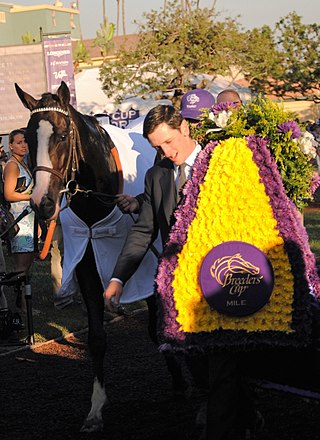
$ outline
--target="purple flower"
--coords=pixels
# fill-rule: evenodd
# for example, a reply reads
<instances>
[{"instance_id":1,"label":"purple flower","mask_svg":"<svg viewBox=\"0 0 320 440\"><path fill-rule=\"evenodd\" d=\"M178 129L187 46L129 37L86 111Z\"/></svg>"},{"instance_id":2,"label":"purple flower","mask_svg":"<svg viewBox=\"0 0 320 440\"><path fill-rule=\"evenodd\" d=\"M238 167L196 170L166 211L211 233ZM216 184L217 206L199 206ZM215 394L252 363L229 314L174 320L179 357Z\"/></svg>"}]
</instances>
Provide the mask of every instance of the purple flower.
<instances>
[{"instance_id":1,"label":"purple flower","mask_svg":"<svg viewBox=\"0 0 320 440\"><path fill-rule=\"evenodd\" d=\"M291 121L284 122L278 125L278 133L286 133L291 132L291 135L290 140L298 138L301 136L301 130L299 126L295 121L291 120Z\"/></svg>"},{"instance_id":2,"label":"purple flower","mask_svg":"<svg viewBox=\"0 0 320 440\"><path fill-rule=\"evenodd\" d=\"M314 175L311 182L311 186L310 188L311 194L314 194L316 190L317 190L320 185L320 176L317 174L318 175Z\"/></svg>"},{"instance_id":3,"label":"purple flower","mask_svg":"<svg viewBox=\"0 0 320 440\"><path fill-rule=\"evenodd\" d=\"M226 112L231 109L235 109L237 108L235 104L232 102L223 102L219 104L215 104L212 106L212 110L214 114L215 115L216 115L223 111L227 111Z\"/></svg>"}]
</instances>

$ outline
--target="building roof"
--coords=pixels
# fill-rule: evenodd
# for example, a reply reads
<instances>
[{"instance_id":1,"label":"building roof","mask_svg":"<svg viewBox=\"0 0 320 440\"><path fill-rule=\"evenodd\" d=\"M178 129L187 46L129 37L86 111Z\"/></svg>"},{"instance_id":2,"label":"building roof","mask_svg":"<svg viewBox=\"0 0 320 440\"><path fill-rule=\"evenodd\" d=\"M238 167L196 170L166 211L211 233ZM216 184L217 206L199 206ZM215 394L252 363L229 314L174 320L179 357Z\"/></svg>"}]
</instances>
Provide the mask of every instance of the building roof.
<instances>
[{"instance_id":1,"label":"building roof","mask_svg":"<svg viewBox=\"0 0 320 440\"><path fill-rule=\"evenodd\" d=\"M135 50L138 44L139 40L139 34L130 34L128 35L114 36L112 40L114 46L110 50L108 54L108 58L114 57L116 52L123 46L128 50ZM91 59L95 60L99 59L103 60L100 49L101 48L93 46L94 39L84 39L83 42L90 55ZM74 47L77 43L73 42Z\"/></svg>"},{"instance_id":2,"label":"building roof","mask_svg":"<svg viewBox=\"0 0 320 440\"><path fill-rule=\"evenodd\" d=\"M56 11L57 10L58 10L75 14L80 14L80 11L77 9L69 7L59 6L59 3L56 5L43 4L28 6L13 3L1 2L0 1L0 5L3 5L11 7L10 12L13 13L26 12L40 10L47 9Z\"/></svg>"}]
</instances>

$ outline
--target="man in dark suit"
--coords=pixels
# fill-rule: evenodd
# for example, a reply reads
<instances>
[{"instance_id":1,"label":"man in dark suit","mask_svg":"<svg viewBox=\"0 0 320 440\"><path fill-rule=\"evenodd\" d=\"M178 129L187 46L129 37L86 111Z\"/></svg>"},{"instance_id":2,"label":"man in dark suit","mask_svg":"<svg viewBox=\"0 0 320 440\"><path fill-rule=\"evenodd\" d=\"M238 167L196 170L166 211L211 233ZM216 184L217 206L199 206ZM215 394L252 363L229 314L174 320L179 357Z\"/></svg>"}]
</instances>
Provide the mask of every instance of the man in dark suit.
<instances>
[{"instance_id":1,"label":"man in dark suit","mask_svg":"<svg viewBox=\"0 0 320 440\"><path fill-rule=\"evenodd\" d=\"M123 290L123 286L136 270L150 246L160 232L163 244L166 242L173 222L173 213L179 201L178 183L183 167L187 180L191 175L192 166L201 148L190 136L190 130L187 122L178 111L171 106L163 106L159 105L148 112L144 124L144 135L149 141L152 147L160 150L165 157L146 172L144 199L137 222L132 227L117 262L110 282L104 293L105 302L110 311L119 303ZM209 392L206 439L222 440L227 439L231 431L237 415L235 406L239 404L237 392L237 362L233 355L226 354L209 356L213 362L210 387L207 380L207 363L202 370L196 358L185 358L189 362L192 375L198 386L208 386ZM154 319L151 323L156 343L156 312L154 308ZM206 362L206 356L199 360Z\"/></svg>"},{"instance_id":2,"label":"man in dark suit","mask_svg":"<svg viewBox=\"0 0 320 440\"><path fill-rule=\"evenodd\" d=\"M174 107L160 105L150 110L146 117L144 124L144 135L150 142L151 146L163 154L165 158L156 162L154 166L147 171L145 179L145 190L138 220L132 227L114 270L112 278L104 294L107 306L112 310L114 305L118 304L122 294L123 286L136 270L150 246L160 233L163 245L166 241L173 221L173 213L177 205L179 197L177 193L177 188L179 177L179 166L185 163L184 170L187 179L191 174L192 166L201 148L190 136L189 124ZM157 344L156 325L156 302L154 294L147 301L149 312L149 332L152 340ZM167 366L173 377L173 387L177 389L185 384L174 358L166 357ZM205 379L203 374L198 373L198 360L188 359L187 363L196 386L201 387L205 386ZM123 197L121 209L125 210L130 201Z\"/></svg>"},{"instance_id":3,"label":"man in dark suit","mask_svg":"<svg viewBox=\"0 0 320 440\"><path fill-rule=\"evenodd\" d=\"M178 179L179 166L186 162L186 178L190 176L193 163L201 147L191 138L188 123L174 107L170 106L159 105L148 112L144 124L144 135L149 141L152 147L162 151L165 157L146 172L144 199L137 222L133 225L115 267L112 279L104 294L107 306L112 308L113 302L118 303L122 294L122 286L134 273L148 250L150 245L156 238L159 230L163 244L167 241L172 221L172 214L177 205L177 194L176 183Z\"/></svg>"}]
</instances>

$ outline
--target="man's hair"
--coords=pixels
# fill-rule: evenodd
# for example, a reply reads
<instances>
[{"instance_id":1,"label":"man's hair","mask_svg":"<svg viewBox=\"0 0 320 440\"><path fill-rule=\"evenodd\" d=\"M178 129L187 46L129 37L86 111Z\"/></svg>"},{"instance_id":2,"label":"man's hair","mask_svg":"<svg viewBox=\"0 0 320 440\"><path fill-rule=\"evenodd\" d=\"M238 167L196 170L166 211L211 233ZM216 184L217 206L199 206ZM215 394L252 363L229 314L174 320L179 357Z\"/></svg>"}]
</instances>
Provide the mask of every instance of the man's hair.
<instances>
[{"instance_id":1,"label":"man's hair","mask_svg":"<svg viewBox=\"0 0 320 440\"><path fill-rule=\"evenodd\" d=\"M9 141L10 145L12 142L13 144L14 138L17 134L19 134L25 135L25 130L23 129L16 129L12 131L11 131L9 135Z\"/></svg>"},{"instance_id":2,"label":"man's hair","mask_svg":"<svg viewBox=\"0 0 320 440\"><path fill-rule=\"evenodd\" d=\"M170 127L174 129L180 129L181 124L184 119L178 110L176 110L173 106L169 105L158 105L150 110L147 114L144 121L143 128L143 135L146 139L161 123L166 123Z\"/></svg>"}]
</instances>

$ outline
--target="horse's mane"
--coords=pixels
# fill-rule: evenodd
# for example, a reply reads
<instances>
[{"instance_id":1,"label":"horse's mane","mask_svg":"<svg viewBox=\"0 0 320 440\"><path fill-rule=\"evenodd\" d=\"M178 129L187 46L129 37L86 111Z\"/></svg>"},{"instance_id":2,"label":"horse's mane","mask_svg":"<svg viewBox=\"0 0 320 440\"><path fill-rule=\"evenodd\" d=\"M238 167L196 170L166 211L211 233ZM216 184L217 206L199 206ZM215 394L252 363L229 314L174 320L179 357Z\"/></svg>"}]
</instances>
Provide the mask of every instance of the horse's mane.
<instances>
[{"instance_id":1,"label":"horse's mane","mask_svg":"<svg viewBox=\"0 0 320 440\"><path fill-rule=\"evenodd\" d=\"M69 104L68 109L71 117L75 125L79 131L83 128L81 142L83 146L93 144L96 148L101 148L106 164L106 169L110 170L109 179L109 183L111 186L110 191L112 187L114 190L118 189L119 180L118 179L116 164L112 155L112 150L115 146L110 136L99 123L97 119L94 116L82 114ZM93 142L92 139L99 137L100 142Z\"/></svg>"}]
</instances>

